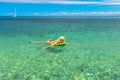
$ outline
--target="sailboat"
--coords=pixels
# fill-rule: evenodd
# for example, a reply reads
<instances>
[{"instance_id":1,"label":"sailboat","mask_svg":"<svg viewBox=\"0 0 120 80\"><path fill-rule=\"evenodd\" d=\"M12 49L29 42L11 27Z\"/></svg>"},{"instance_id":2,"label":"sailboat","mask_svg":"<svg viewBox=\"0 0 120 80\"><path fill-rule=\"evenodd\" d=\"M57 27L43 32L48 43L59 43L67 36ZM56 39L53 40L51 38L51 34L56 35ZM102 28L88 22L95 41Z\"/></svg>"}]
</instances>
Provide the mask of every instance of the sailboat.
<instances>
[{"instance_id":1,"label":"sailboat","mask_svg":"<svg viewBox=\"0 0 120 80\"><path fill-rule=\"evenodd\" d=\"M15 8L13 16L15 19L17 17L16 8Z\"/></svg>"}]
</instances>

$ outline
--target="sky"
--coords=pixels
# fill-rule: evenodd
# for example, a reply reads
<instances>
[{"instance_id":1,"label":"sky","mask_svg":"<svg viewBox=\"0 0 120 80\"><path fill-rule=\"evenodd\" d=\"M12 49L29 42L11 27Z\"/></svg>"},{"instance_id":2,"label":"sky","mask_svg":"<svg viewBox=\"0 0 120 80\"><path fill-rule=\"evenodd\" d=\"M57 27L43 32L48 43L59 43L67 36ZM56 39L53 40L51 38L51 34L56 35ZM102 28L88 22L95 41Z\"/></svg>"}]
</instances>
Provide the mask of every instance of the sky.
<instances>
[{"instance_id":1,"label":"sky","mask_svg":"<svg viewBox=\"0 0 120 80\"><path fill-rule=\"evenodd\" d=\"M14 15L15 11L16 11L17 16L120 16L120 0L0 0L0 16L10 16Z\"/></svg>"}]
</instances>

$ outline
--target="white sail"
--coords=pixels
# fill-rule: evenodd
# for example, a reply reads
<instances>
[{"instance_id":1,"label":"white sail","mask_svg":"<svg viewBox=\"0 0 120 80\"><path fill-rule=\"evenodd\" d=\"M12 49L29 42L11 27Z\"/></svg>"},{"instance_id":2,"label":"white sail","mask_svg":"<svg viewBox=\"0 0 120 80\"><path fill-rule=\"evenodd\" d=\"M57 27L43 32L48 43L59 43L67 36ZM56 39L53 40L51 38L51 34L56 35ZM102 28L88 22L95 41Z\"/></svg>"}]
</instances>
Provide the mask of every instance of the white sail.
<instances>
[{"instance_id":1,"label":"white sail","mask_svg":"<svg viewBox=\"0 0 120 80\"><path fill-rule=\"evenodd\" d=\"M13 16L15 19L17 17L16 8L15 8Z\"/></svg>"}]
</instances>

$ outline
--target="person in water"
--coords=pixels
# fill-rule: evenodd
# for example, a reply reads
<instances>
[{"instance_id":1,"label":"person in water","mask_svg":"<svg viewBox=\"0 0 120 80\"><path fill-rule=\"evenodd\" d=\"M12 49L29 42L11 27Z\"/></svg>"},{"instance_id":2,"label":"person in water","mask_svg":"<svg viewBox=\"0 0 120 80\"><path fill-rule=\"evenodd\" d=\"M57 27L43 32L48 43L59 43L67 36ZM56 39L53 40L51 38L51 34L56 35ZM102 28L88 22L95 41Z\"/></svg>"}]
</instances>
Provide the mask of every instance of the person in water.
<instances>
[{"instance_id":1,"label":"person in water","mask_svg":"<svg viewBox=\"0 0 120 80\"><path fill-rule=\"evenodd\" d=\"M57 40L51 40L51 39L46 42L51 45L44 47L45 48L51 47L59 44L65 43L65 37L64 36L60 36Z\"/></svg>"},{"instance_id":2,"label":"person in water","mask_svg":"<svg viewBox=\"0 0 120 80\"><path fill-rule=\"evenodd\" d=\"M39 42L31 41L31 42L39 44L51 44L49 46L43 47L43 49L47 48L58 45L59 44L60 44L64 43L65 45L65 37L63 36L61 36L56 40L49 39L48 41L44 42Z\"/></svg>"}]
</instances>

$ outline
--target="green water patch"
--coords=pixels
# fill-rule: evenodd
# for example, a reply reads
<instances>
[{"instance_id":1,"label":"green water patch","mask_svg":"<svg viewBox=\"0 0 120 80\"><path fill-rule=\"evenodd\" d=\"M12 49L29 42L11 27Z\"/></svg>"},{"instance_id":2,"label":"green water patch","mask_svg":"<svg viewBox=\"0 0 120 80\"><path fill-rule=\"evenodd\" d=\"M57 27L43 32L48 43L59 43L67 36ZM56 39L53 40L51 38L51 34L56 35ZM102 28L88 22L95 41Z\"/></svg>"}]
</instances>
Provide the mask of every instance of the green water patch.
<instances>
[{"instance_id":1,"label":"green water patch","mask_svg":"<svg viewBox=\"0 0 120 80\"><path fill-rule=\"evenodd\" d=\"M80 46L64 45L66 46L58 46L46 49L42 49L40 48L48 45L40 44L42 45L35 44L31 44L27 43L27 39L28 41L30 37L31 38L33 39L33 37L19 35L19 37L15 37L13 38L1 37L5 40L4 41L1 38L2 47L5 48L0 51L0 60L1 58L0 67L0 78L2 79L19 80L23 79L36 80L38 79L43 80L51 80L49 79L56 80L87 80L100 79L107 80L105 79L111 80L111 79L115 80L119 80L119 64L120 60L119 55L119 49L116 47L118 46L116 41L114 44L110 44L110 45L114 45L114 47L112 47L107 44L108 42L101 44L103 42L95 43L96 38L93 42L96 45L90 45L93 43L88 43L88 40L84 41L83 42L81 38ZM74 38L70 39L70 36L66 34L67 40L71 39L69 40L74 43L75 35ZM34 39L36 39L37 40L35 36ZM6 41L7 40L9 40L9 42ZM3 43L5 41L7 42L5 43ZM46 36L45 40L47 38ZM3 46L6 45L8 46Z\"/></svg>"},{"instance_id":2,"label":"green water patch","mask_svg":"<svg viewBox=\"0 0 120 80\"><path fill-rule=\"evenodd\" d=\"M75 22L66 22L62 21L52 22L47 23L42 21L42 22L38 20L37 22L29 23L32 21L20 20L15 23L10 21L0 23L5 27L0 27L0 79L3 80L119 80L120 78L120 46L120 44L119 19L118 21L114 21L108 20L107 21L101 20L93 20L89 21L87 20L83 20ZM41 49L44 47L49 45L47 44L38 44L28 43L30 40L39 41L41 42L46 41L49 39L57 39L60 35L65 36L65 38L66 42L70 43L70 44L62 46L56 46L46 49ZM75 45L73 44L78 44L80 45Z\"/></svg>"}]
</instances>

